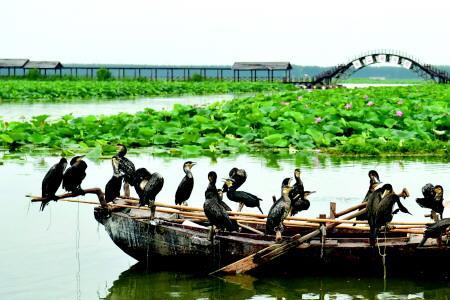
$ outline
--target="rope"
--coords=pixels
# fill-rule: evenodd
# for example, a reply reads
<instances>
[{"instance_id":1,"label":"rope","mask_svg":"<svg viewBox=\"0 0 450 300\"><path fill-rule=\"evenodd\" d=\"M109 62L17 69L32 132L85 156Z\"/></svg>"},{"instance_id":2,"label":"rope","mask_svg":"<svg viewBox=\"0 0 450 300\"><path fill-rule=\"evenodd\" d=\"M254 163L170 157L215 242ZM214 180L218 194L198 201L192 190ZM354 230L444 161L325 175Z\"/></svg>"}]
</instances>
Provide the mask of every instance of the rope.
<instances>
[{"instance_id":1,"label":"rope","mask_svg":"<svg viewBox=\"0 0 450 300\"><path fill-rule=\"evenodd\" d=\"M326 228L324 224L322 223L321 222L320 228L322 236L321 237L321 251L320 258L323 259L324 253L324 246L326 234Z\"/></svg>"},{"instance_id":2,"label":"rope","mask_svg":"<svg viewBox=\"0 0 450 300\"><path fill-rule=\"evenodd\" d=\"M51 207L48 207L49 211L50 209L49 218L49 222L47 226L46 230L47 232L50 228L52 223L52 211Z\"/></svg>"},{"instance_id":3,"label":"rope","mask_svg":"<svg viewBox=\"0 0 450 300\"><path fill-rule=\"evenodd\" d=\"M79 219L80 213L79 215L80 207L80 203L78 203L77 206L77 216L76 237L76 250L77 270L76 274L77 294L77 299L80 300L81 298L81 271L80 254L79 250L80 248L80 223Z\"/></svg>"},{"instance_id":4,"label":"rope","mask_svg":"<svg viewBox=\"0 0 450 300\"><path fill-rule=\"evenodd\" d=\"M384 247L383 252L382 254L381 249L379 243L379 239L377 235L377 244L378 252L382 259L383 267L383 278L385 281L387 277L386 258L387 255L386 252L387 245L386 247L387 237L387 230L385 225L384 232Z\"/></svg>"},{"instance_id":5,"label":"rope","mask_svg":"<svg viewBox=\"0 0 450 300\"><path fill-rule=\"evenodd\" d=\"M147 239L146 257L146 272L149 272L149 260L150 256L149 247L150 241ZM150 236L150 225L151 225L149 221L148 223L144 223L147 224L147 238Z\"/></svg>"}]
</instances>

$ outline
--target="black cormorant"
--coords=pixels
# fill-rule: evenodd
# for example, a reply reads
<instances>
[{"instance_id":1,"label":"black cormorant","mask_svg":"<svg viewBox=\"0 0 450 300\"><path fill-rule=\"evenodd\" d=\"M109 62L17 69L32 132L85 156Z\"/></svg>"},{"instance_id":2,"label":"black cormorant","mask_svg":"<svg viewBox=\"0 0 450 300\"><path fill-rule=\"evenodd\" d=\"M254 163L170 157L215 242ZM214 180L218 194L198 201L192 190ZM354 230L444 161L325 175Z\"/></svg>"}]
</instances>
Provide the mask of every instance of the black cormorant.
<instances>
[{"instance_id":1,"label":"black cormorant","mask_svg":"<svg viewBox=\"0 0 450 300\"><path fill-rule=\"evenodd\" d=\"M42 198L46 198L41 203L40 210L43 211L46 205L52 200L56 200L55 195L63 179L64 171L67 165L67 161L65 158L61 158L59 162L51 167L46 174L42 182Z\"/></svg>"},{"instance_id":2,"label":"black cormorant","mask_svg":"<svg viewBox=\"0 0 450 300\"><path fill-rule=\"evenodd\" d=\"M291 199L292 203L292 207L291 214L293 216L301 211L309 209L310 205L310 201L306 197L315 192L313 191L306 191L304 190L304 186L300 176L301 176L301 172L299 168L295 169L294 174L295 182L289 195Z\"/></svg>"},{"instance_id":3,"label":"black cormorant","mask_svg":"<svg viewBox=\"0 0 450 300\"><path fill-rule=\"evenodd\" d=\"M291 209L291 199L289 195L293 189L290 185L291 178L285 178L282 183L282 195L272 206L269 211L266 223L266 229L265 234L272 234L276 233L276 240L281 240L281 233L283 230L283 221L288 215Z\"/></svg>"},{"instance_id":4,"label":"black cormorant","mask_svg":"<svg viewBox=\"0 0 450 300\"><path fill-rule=\"evenodd\" d=\"M112 159L113 175L109 181L107 183L105 187L105 199L106 203L113 202L116 198L120 196L120 188L121 190L123 176L121 174L119 170L120 159L116 156L115 155Z\"/></svg>"},{"instance_id":5,"label":"black cormorant","mask_svg":"<svg viewBox=\"0 0 450 300\"><path fill-rule=\"evenodd\" d=\"M378 186L381 182L379 178L379 174L374 170L370 170L368 174L369 178L369 187L367 192L362 202L363 203L367 202L371 193L375 191ZM361 215L356 217L356 220L367 220L368 218L367 213L365 213Z\"/></svg>"},{"instance_id":6,"label":"black cormorant","mask_svg":"<svg viewBox=\"0 0 450 300\"><path fill-rule=\"evenodd\" d=\"M221 201L218 189L216 187L217 174L211 170L208 175L209 184L205 192L205 201L203 206L205 214L210 224L217 227L222 230L233 231L238 231L238 225L235 220L231 220L228 214L226 209L223 204L227 205Z\"/></svg>"},{"instance_id":7,"label":"black cormorant","mask_svg":"<svg viewBox=\"0 0 450 300\"><path fill-rule=\"evenodd\" d=\"M146 168L141 168L136 170L134 174L133 185L139 197L140 201L140 206L148 205L151 210L151 219L153 219L155 214L155 208L154 204L156 196L161 190L164 184L164 180L162 176L158 173L150 173Z\"/></svg>"},{"instance_id":8,"label":"black cormorant","mask_svg":"<svg viewBox=\"0 0 450 300\"><path fill-rule=\"evenodd\" d=\"M195 163L191 161L188 161L183 164L183 170L185 174L178 187L175 194L175 203L176 205L180 205L182 204L186 205L186 202L189 198L192 192L194 184L194 180L193 175L191 171L192 167L197 163Z\"/></svg>"},{"instance_id":9,"label":"black cormorant","mask_svg":"<svg viewBox=\"0 0 450 300\"><path fill-rule=\"evenodd\" d=\"M254 195L243 191L237 191L234 185L235 181L235 180L231 178L227 178L225 182L227 186L227 196L229 200L240 203L239 204L238 212L239 211L241 211L244 205L247 207L257 207L263 215L263 212L260 206L260 201L262 201L263 200Z\"/></svg>"},{"instance_id":10,"label":"black cormorant","mask_svg":"<svg viewBox=\"0 0 450 300\"><path fill-rule=\"evenodd\" d=\"M118 170L123 174L124 186L124 193L126 197L130 197L130 189L129 185L133 185L134 176L135 168L134 164L127 158L125 156L127 153L127 149L125 145L121 144L117 144L118 148L118 152L116 156L120 159L119 164Z\"/></svg>"},{"instance_id":11,"label":"black cormorant","mask_svg":"<svg viewBox=\"0 0 450 300\"><path fill-rule=\"evenodd\" d=\"M229 172L229 178L231 178L235 180L234 187L236 190L243 185L244 182L246 181L247 177L246 171L243 169L239 169L235 167L233 167ZM222 189L225 193L227 190L227 186L228 185L224 184Z\"/></svg>"},{"instance_id":12,"label":"black cormorant","mask_svg":"<svg viewBox=\"0 0 450 300\"><path fill-rule=\"evenodd\" d=\"M417 198L416 201L420 206L424 208L428 208L440 214L442 219L443 209L444 211L443 200L443 190L442 186L438 185L434 186L430 183L429 183L422 187L422 193L424 197L425 198Z\"/></svg>"},{"instance_id":13,"label":"black cormorant","mask_svg":"<svg viewBox=\"0 0 450 300\"><path fill-rule=\"evenodd\" d=\"M383 197L384 196L393 192L392 185L388 184L384 184L382 187L376 190L369 195L367 202L367 213L368 221L370 229L370 241L371 245L375 244L376 233L377 229L376 218L377 208Z\"/></svg>"},{"instance_id":14,"label":"black cormorant","mask_svg":"<svg viewBox=\"0 0 450 300\"><path fill-rule=\"evenodd\" d=\"M84 191L82 190L80 185L86 176L86 172L87 166L86 162L83 159L84 155L82 156L77 156L71 159L70 163L71 165L65 172L63 176L63 180L62 185L65 190L75 194L79 194L84 195Z\"/></svg>"},{"instance_id":15,"label":"black cormorant","mask_svg":"<svg viewBox=\"0 0 450 300\"><path fill-rule=\"evenodd\" d=\"M427 226L427 227L424 233L423 239L419 245L419 247L423 246L429 237L430 238L438 238L445 234L450 226L450 218L445 218L440 220L439 220L434 223L425 225Z\"/></svg>"},{"instance_id":16,"label":"black cormorant","mask_svg":"<svg viewBox=\"0 0 450 300\"><path fill-rule=\"evenodd\" d=\"M368 220L370 228L370 239L371 245L374 245L377 232L380 228L384 226L386 227L388 223L392 221L393 215L400 211L409 214L409 211L403 205L400 201L400 197L404 198L409 197L409 193L405 187L400 194L395 194L390 184L384 184L380 189L376 190L369 195L367 210L368 208ZM399 208L393 211L393 206L397 203L398 207Z\"/></svg>"}]
</instances>

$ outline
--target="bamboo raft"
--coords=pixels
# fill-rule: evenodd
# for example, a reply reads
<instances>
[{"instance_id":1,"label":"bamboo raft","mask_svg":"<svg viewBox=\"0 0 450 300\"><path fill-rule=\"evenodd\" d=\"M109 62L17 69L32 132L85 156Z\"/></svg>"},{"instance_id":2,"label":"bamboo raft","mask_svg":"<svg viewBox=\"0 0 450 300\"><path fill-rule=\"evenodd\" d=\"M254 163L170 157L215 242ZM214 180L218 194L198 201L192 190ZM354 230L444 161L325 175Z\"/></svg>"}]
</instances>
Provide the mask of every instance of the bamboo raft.
<instances>
[{"instance_id":1,"label":"bamboo raft","mask_svg":"<svg viewBox=\"0 0 450 300\"><path fill-rule=\"evenodd\" d=\"M84 192L96 194L99 201L69 199L75 195L67 194L61 196L59 201L74 202L96 205L94 212L96 220L102 224L114 243L126 253L135 259L155 268L174 269L194 269L214 274L225 273L237 274L251 271L262 272L266 271L299 272L305 268L327 273L340 272L383 274L383 266L380 254L386 253L386 263L389 267L390 273L407 272L411 268L419 272L433 271L437 263L441 267L450 267L450 248L444 247L439 240L429 239L424 247L418 247L426 224L431 222L392 222L389 231L380 235L376 248L369 246L368 235L369 228L366 221L356 221L355 217L365 212L365 204L360 204L339 212L336 211L336 204L331 202L329 216L321 215L317 218L289 217L284 222L285 228L281 243L275 243L275 236L263 234L267 215L244 212L229 212L231 218L238 221L241 228L240 232L218 232L211 238L209 234L209 225L202 208L173 205L156 202L156 218L150 221L150 211L148 207L138 207L138 199L121 197L113 204L108 204L108 210L98 204L103 201L101 192L97 189L88 189ZM38 197L32 197L32 202L43 201ZM349 266L359 266L354 269Z\"/></svg>"}]
</instances>

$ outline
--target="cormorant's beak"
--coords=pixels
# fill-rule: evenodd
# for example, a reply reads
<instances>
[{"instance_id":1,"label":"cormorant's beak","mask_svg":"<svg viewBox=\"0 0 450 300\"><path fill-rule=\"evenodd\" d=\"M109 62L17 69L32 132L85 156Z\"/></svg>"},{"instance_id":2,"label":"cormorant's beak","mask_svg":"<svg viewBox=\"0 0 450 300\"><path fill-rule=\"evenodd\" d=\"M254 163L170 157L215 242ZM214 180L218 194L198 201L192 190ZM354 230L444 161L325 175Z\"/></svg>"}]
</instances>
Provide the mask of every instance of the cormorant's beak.
<instances>
[{"instance_id":1,"label":"cormorant's beak","mask_svg":"<svg viewBox=\"0 0 450 300\"><path fill-rule=\"evenodd\" d=\"M234 180L232 179L228 178L224 180L225 184L229 187L231 187L233 184Z\"/></svg>"},{"instance_id":2,"label":"cormorant's beak","mask_svg":"<svg viewBox=\"0 0 450 300\"><path fill-rule=\"evenodd\" d=\"M191 168L197 164L196 162L192 162L190 166L191 166Z\"/></svg>"},{"instance_id":3,"label":"cormorant's beak","mask_svg":"<svg viewBox=\"0 0 450 300\"><path fill-rule=\"evenodd\" d=\"M314 193L316 193L316 191L305 191L304 194L305 197L310 195Z\"/></svg>"},{"instance_id":4,"label":"cormorant's beak","mask_svg":"<svg viewBox=\"0 0 450 300\"><path fill-rule=\"evenodd\" d=\"M381 183L382 185L382 182L380 181L378 182L377 182L375 187L374 190L376 190L382 187Z\"/></svg>"}]
</instances>

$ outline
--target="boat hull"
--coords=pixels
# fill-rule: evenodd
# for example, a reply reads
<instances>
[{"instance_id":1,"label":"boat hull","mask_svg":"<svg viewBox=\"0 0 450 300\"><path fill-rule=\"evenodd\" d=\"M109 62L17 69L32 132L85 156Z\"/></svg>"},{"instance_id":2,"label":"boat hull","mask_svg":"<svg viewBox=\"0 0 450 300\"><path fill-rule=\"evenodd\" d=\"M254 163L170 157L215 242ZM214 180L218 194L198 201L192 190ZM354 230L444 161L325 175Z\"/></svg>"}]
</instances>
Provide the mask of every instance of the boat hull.
<instances>
[{"instance_id":1,"label":"boat hull","mask_svg":"<svg viewBox=\"0 0 450 300\"><path fill-rule=\"evenodd\" d=\"M273 238L247 234L238 234L222 233L216 234L212 241L208 239L208 229L198 228L157 220L134 219L124 212L116 212L107 217L96 211L96 219L102 224L114 243L128 255L152 268L174 270L187 270L203 272L208 272L252 254L274 243ZM386 253L386 265L387 271L390 275L399 274L419 275L424 274L437 274L445 277L450 267L450 248L432 246L421 248L417 248L420 238L403 237L391 238L384 243L380 238L380 247L370 247L366 238L337 238L329 237L323 246L319 240L313 240L309 243L302 245L285 255L259 268L256 272L284 272L303 273L308 269L308 274L313 273L341 274L345 273L369 275L382 275L384 270L381 254Z\"/></svg>"}]
</instances>

